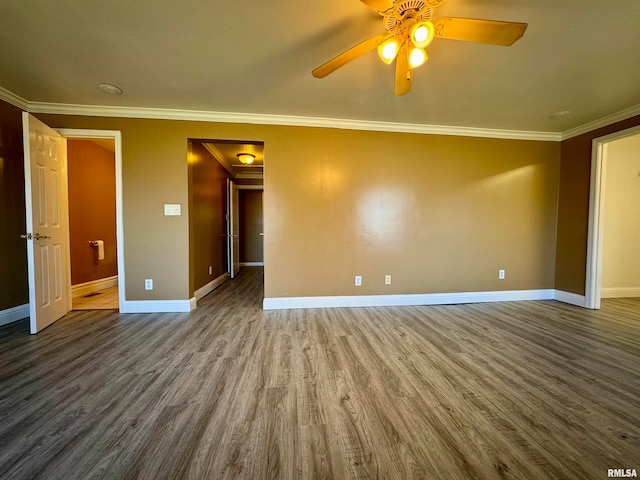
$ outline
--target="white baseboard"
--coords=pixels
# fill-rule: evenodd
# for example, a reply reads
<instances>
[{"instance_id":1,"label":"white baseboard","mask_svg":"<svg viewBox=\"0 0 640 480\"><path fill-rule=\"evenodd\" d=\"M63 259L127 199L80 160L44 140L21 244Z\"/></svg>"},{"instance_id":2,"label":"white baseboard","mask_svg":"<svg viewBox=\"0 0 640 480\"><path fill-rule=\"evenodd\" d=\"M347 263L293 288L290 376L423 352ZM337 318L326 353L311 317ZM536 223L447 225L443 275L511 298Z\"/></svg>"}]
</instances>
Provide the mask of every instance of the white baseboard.
<instances>
[{"instance_id":1,"label":"white baseboard","mask_svg":"<svg viewBox=\"0 0 640 480\"><path fill-rule=\"evenodd\" d=\"M194 292L194 296L197 301L204 297L218 287L228 279L229 277L226 272Z\"/></svg>"},{"instance_id":2,"label":"white baseboard","mask_svg":"<svg viewBox=\"0 0 640 480\"><path fill-rule=\"evenodd\" d=\"M601 298L612 298L635 297L640 297L640 287L619 287L617 288L601 288Z\"/></svg>"},{"instance_id":3,"label":"white baseboard","mask_svg":"<svg viewBox=\"0 0 640 480\"><path fill-rule=\"evenodd\" d=\"M554 299L561 302L584 308L586 308L586 297L582 295L577 294L558 290L554 290Z\"/></svg>"},{"instance_id":4,"label":"white baseboard","mask_svg":"<svg viewBox=\"0 0 640 480\"><path fill-rule=\"evenodd\" d=\"M17 306L11 308L0 311L0 326L8 324L25 318L30 317L29 304L25 304Z\"/></svg>"},{"instance_id":5,"label":"white baseboard","mask_svg":"<svg viewBox=\"0 0 640 480\"><path fill-rule=\"evenodd\" d=\"M113 287L118 286L118 276L108 277L96 280L75 285L72 285L71 289L72 291L72 298L82 297L91 293Z\"/></svg>"},{"instance_id":6,"label":"white baseboard","mask_svg":"<svg viewBox=\"0 0 640 480\"><path fill-rule=\"evenodd\" d=\"M239 265L242 266L264 266L264 262L240 262Z\"/></svg>"},{"instance_id":7,"label":"white baseboard","mask_svg":"<svg viewBox=\"0 0 640 480\"><path fill-rule=\"evenodd\" d=\"M187 313L196 308L196 299L194 297L188 300L125 300L120 306L120 313Z\"/></svg>"},{"instance_id":8,"label":"white baseboard","mask_svg":"<svg viewBox=\"0 0 640 480\"><path fill-rule=\"evenodd\" d=\"M348 307L403 306L454 304L492 302L532 300L550 300L555 298L555 291L551 289L543 289L539 290L526 290L483 292L444 293L436 294L377 295L357 296L333 296L264 298L263 303L263 310Z\"/></svg>"}]
</instances>

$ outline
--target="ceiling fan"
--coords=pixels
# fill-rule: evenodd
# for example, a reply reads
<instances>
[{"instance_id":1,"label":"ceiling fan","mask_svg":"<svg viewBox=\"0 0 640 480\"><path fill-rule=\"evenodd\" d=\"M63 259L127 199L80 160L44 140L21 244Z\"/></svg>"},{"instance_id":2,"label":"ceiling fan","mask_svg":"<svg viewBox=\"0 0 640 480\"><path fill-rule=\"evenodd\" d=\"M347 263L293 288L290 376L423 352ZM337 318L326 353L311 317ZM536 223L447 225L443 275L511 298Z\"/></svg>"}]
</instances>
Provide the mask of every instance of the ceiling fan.
<instances>
[{"instance_id":1,"label":"ceiling fan","mask_svg":"<svg viewBox=\"0 0 640 480\"><path fill-rule=\"evenodd\" d=\"M403 95L411 91L413 70L424 63L428 58L425 49L434 38L450 39L505 46L510 46L522 37L527 27L527 23L521 23L448 17L432 21L436 8L443 4L445 0L360 0L383 17L383 23L386 33L374 35L337 56L312 71L314 77L323 78L349 62L370 51L377 48L379 56L385 63L390 64L395 60L395 80L394 95Z\"/></svg>"}]
</instances>

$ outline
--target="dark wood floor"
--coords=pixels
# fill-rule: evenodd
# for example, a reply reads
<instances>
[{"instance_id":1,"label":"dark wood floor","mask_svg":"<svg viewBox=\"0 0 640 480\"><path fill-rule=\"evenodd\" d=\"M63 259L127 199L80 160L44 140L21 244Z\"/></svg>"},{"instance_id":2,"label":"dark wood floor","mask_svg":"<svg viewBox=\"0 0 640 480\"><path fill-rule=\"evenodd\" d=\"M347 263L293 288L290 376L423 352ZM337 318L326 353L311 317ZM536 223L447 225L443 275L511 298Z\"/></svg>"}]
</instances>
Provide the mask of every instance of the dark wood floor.
<instances>
[{"instance_id":1,"label":"dark wood floor","mask_svg":"<svg viewBox=\"0 0 640 480\"><path fill-rule=\"evenodd\" d=\"M262 312L261 269L245 269L236 280L225 283L190 314L150 314L120 315L112 311L74 312L36 336L29 336L26 322L0 328L0 478L97 479L335 478L436 479L604 479L609 468L640 468L640 299L603 300L602 311L589 311L550 301L422 307L338 309Z\"/></svg>"}]
</instances>

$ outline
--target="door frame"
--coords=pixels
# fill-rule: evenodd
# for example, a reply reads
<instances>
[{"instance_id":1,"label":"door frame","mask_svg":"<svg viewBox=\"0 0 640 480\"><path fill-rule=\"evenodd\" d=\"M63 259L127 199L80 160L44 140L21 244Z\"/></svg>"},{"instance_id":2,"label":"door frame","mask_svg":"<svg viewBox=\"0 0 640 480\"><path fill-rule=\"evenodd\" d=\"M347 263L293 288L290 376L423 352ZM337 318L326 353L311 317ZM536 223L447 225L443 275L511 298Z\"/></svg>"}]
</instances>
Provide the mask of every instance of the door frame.
<instances>
[{"instance_id":1,"label":"door frame","mask_svg":"<svg viewBox=\"0 0 640 480\"><path fill-rule=\"evenodd\" d=\"M119 311L122 312L126 301L125 288L124 234L123 222L122 173L122 136L120 131L110 130L76 129L59 128L55 130L61 134L65 139L114 139L115 149L116 204L116 242L118 277L118 289Z\"/></svg>"},{"instance_id":2,"label":"door frame","mask_svg":"<svg viewBox=\"0 0 640 480\"><path fill-rule=\"evenodd\" d=\"M638 134L640 134L640 126L637 126L593 139L592 143L591 176L589 208L586 278L585 293L585 308L600 309L604 221L604 212L606 172L607 147L610 142Z\"/></svg>"}]
</instances>

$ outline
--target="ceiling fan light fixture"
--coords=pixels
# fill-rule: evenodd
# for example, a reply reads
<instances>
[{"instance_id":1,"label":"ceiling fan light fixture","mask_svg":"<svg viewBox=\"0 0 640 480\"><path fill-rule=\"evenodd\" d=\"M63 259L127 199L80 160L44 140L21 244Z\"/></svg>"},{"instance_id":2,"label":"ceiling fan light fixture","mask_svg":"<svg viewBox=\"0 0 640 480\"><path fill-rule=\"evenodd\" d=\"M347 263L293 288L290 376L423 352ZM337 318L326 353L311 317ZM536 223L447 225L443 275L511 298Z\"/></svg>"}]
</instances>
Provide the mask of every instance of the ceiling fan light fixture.
<instances>
[{"instance_id":1,"label":"ceiling fan light fixture","mask_svg":"<svg viewBox=\"0 0 640 480\"><path fill-rule=\"evenodd\" d=\"M255 155L248 153L239 153L241 154L237 154L237 158L238 158L240 162L246 165L249 165L253 163L255 159Z\"/></svg>"},{"instance_id":2,"label":"ceiling fan light fixture","mask_svg":"<svg viewBox=\"0 0 640 480\"><path fill-rule=\"evenodd\" d=\"M391 64L396 57L400 49L402 43L400 36L395 36L388 39L382 43L377 47L378 53L383 62L387 64Z\"/></svg>"},{"instance_id":3,"label":"ceiling fan light fixture","mask_svg":"<svg viewBox=\"0 0 640 480\"><path fill-rule=\"evenodd\" d=\"M409 65L412 69L416 68L420 66L427 61L428 57L424 49L415 47L409 51L408 56L408 61Z\"/></svg>"},{"instance_id":4,"label":"ceiling fan light fixture","mask_svg":"<svg viewBox=\"0 0 640 480\"><path fill-rule=\"evenodd\" d=\"M410 30L410 37L412 42L416 47L420 48L424 48L429 45L432 41L434 37L435 32L435 28L433 23L429 21L423 21L414 24Z\"/></svg>"}]
</instances>

